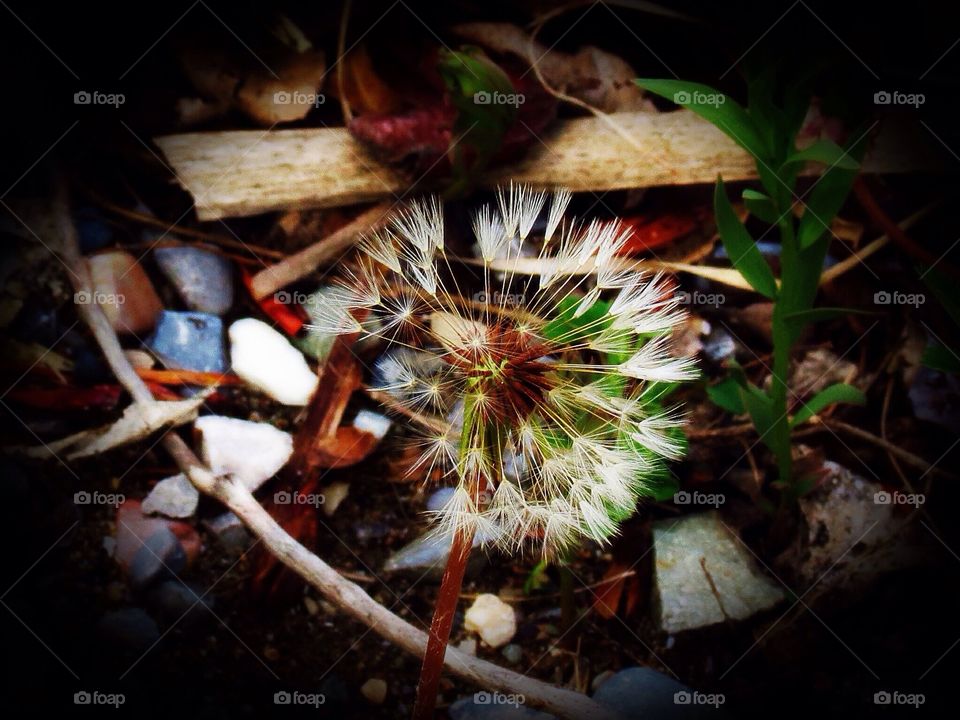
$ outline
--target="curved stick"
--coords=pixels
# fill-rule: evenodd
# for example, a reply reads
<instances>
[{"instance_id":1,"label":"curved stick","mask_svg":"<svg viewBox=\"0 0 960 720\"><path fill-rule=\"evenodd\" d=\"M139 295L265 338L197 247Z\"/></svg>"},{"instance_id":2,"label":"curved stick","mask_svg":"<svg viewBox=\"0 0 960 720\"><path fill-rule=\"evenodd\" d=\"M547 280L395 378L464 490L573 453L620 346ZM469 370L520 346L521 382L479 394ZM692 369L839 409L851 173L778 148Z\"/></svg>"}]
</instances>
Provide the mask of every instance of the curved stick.
<instances>
[{"instance_id":1,"label":"curved stick","mask_svg":"<svg viewBox=\"0 0 960 720\"><path fill-rule=\"evenodd\" d=\"M399 647L422 658L426 650L428 636L380 604L358 585L341 576L336 570L295 540L276 522L247 489L225 477L216 475L200 461L182 438L173 431L163 437L163 445L179 467L200 491L219 500L237 515L270 552L344 612L363 623ZM617 714L580 693L556 687L448 647L445 656L445 665L452 673L485 689L523 695L528 705L542 708L560 717L570 719L617 720ZM127 360L116 335L98 304L77 305L81 317L89 327L117 379L138 403L154 402L152 393ZM65 190L61 187L52 209L59 234L59 246L77 292L91 291L92 287L86 264L80 254L76 230L71 219Z\"/></svg>"}]
</instances>

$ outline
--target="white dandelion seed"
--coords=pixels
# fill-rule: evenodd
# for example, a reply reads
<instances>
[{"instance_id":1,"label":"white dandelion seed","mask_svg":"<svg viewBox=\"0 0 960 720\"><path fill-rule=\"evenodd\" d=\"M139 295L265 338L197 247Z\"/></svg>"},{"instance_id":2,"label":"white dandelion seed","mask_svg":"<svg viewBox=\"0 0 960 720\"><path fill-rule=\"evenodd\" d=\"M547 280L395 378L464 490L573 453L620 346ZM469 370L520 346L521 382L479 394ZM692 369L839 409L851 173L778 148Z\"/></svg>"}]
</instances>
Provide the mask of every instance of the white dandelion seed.
<instances>
[{"instance_id":1,"label":"white dandelion seed","mask_svg":"<svg viewBox=\"0 0 960 720\"><path fill-rule=\"evenodd\" d=\"M396 273L401 273L400 260L394 242L394 234L387 229L362 238L359 244L360 249L370 257Z\"/></svg>"},{"instance_id":2,"label":"white dandelion seed","mask_svg":"<svg viewBox=\"0 0 960 720\"><path fill-rule=\"evenodd\" d=\"M625 375L642 380L661 382L677 382L688 381L696 378L696 368L693 359L673 356L670 349L668 336L659 336L647 342L634 354L619 366L621 372Z\"/></svg>"},{"instance_id":3,"label":"white dandelion seed","mask_svg":"<svg viewBox=\"0 0 960 720\"><path fill-rule=\"evenodd\" d=\"M498 257L499 251L507 240L507 234L501 217L494 212L489 205L482 207L475 216L473 224L473 230L479 246L483 260L488 264Z\"/></svg>"},{"instance_id":4,"label":"white dandelion seed","mask_svg":"<svg viewBox=\"0 0 960 720\"><path fill-rule=\"evenodd\" d=\"M647 277L617 260L630 232L620 221L584 222L562 219L572 195L559 190L549 202L540 258L545 269L538 281L506 271L501 275L484 272L482 292L489 298L505 295L522 298L522 303L472 303L458 286L452 294L436 262L443 249L443 212L438 200L414 201L384 230L360 242L366 260L312 313L313 327L325 332L373 334L401 348L377 362L378 387L424 425L414 469L432 474L439 471L456 481L455 493L433 518L439 532L468 533L510 552L532 546L553 557L585 538L604 544L617 532L620 520L632 512L663 461L681 456L684 443L675 430L683 422L679 413L648 405L648 383L677 382L696 377L692 359L675 357L666 334L684 318L671 282L663 275ZM471 228L486 267L529 236L548 201L546 193L513 184L498 194L498 208L484 207L475 214Z\"/></svg>"},{"instance_id":5,"label":"white dandelion seed","mask_svg":"<svg viewBox=\"0 0 960 720\"><path fill-rule=\"evenodd\" d=\"M549 243L560 224L563 217L572 198L570 191L565 189L561 189L554 192L548 216L544 237L545 243Z\"/></svg>"},{"instance_id":6,"label":"white dandelion seed","mask_svg":"<svg viewBox=\"0 0 960 720\"><path fill-rule=\"evenodd\" d=\"M528 187L511 183L507 190L501 189L498 193L498 202L507 239L518 237L522 240L526 239L540 214L545 203L547 195L546 191L535 191Z\"/></svg>"}]
</instances>

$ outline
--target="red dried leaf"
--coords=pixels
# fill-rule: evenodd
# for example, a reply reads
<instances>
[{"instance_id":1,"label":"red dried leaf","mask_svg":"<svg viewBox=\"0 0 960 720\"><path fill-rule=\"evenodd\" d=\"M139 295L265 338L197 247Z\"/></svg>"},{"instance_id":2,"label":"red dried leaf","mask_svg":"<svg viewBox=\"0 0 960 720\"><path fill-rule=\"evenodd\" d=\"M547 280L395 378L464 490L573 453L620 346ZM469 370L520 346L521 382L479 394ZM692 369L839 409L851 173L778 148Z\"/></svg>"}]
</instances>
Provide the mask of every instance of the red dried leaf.
<instances>
[{"instance_id":1,"label":"red dried leaf","mask_svg":"<svg viewBox=\"0 0 960 720\"><path fill-rule=\"evenodd\" d=\"M162 384L149 380L145 380L145 383L150 390L153 396L156 400L167 401L182 400L183 398L174 391ZM209 402L209 397L207 401Z\"/></svg>"},{"instance_id":2,"label":"red dried leaf","mask_svg":"<svg viewBox=\"0 0 960 720\"><path fill-rule=\"evenodd\" d=\"M321 470L353 465L367 456L377 443L375 436L349 426L341 427L340 423L351 395L361 384L361 369L352 351L356 335L337 336L320 375L318 389L308 405L306 419L295 436L293 454L280 474L275 490L308 495L317 493ZM256 593L271 602L287 596L302 586L303 581L294 574L285 570L276 558L267 552L258 550L255 556L253 586ZM317 506L310 504L275 504L272 499L264 506L285 530L307 547L315 545L318 527Z\"/></svg>"},{"instance_id":3,"label":"red dried leaf","mask_svg":"<svg viewBox=\"0 0 960 720\"><path fill-rule=\"evenodd\" d=\"M119 385L102 384L89 387L71 387L45 388L32 387L16 388L8 392L8 397L15 403L28 407L49 410L86 410L90 409L111 410L116 408L123 391Z\"/></svg>"},{"instance_id":4,"label":"red dried leaf","mask_svg":"<svg viewBox=\"0 0 960 720\"><path fill-rule=\"evenodd\" d=\"M639 604L641 586L639 577L633 575L626 578L625 592L626 598L624 602L624 615L627 617L631 616L636 610Z\"/></svg>"},{"instance_id":5,"label":"red dried leaf","mask_svg":"<svg viewBox=\"0 0 960 720\"><path fill-rule=\"evenodd\" d=\"M312 449L312 458L318 467L334 469L348 467L356 464L367 458L379 442L378 438L370 433L351 426L341 426L335 431L334 435L319 440Z\"/></svg>"},{"instance_id":6,"label":"red dried leaf","mask_svg":"<svg viewBox=\"0 0 960 720\"><path fill-rule=\"evenodd\" d=\"M300 331L306 321L306 314L299 305L287 305L279 302L271 296L256 301L264 313L273 320L289 335L294 336ZM245 286L252 297L254 296L251 287L253 277L248 271L242 270L242 278Z\"/></svg>"},{"instance_id":7,"label":"red dried leaf","mask_svg":"<svg viewBox=\"0 0 960 720\"><path fill-rule=\"evenodd\" d=\"M386 162L409 165L413 172L444 176L450 172L450 162L445 158L452 139L457 112L446 95L432 104L401 113L386 115L370 115L353 118L348 128L355 138L366 145L380 158ZM525 99L519 106L516 119L504 135L500 149L493 158L494 164L518 158L531 144L539 143L538 138L556 117L558 101L546 92L533 75L525 72L525 68L515 64L504 68L514 86L515 92Z\"/></svg>"},{"instance_id":8,"label":"red dried leaf","mask_svg":"<svg viewBox=\"0 0 960 720\"><path fill-rule=\"evenodd\" d=\"M433 106L392 115L367 115L354 118L348 128L355 138L372 149L377 156L386 162L397 163L413 159L412 166L424 171L446 153L450 143L456 112L452 106L439 103Z\"/></svg>"},{"instance_id":9,"label":"red dried leaf","mask_svg":"<svg viewBox=\"0 0 960 720\"><path fill-rule=\"evenodd\" d=\"M623 575L628 568L625 564L614 561L607 570L601 583L594 591L595 598L593 608L602 618L609 619L615 616L619 607L627 578Z\"/></svg>"},{"instance_id":10,"label":"red dried leaf","mask_svg":"<svg viewBox=\"0 0 960 720\"><path fill-rule=\"evenodd\" d=\"M137 368L136 372L143 380L162 385L197 385L201 386L222 385L238 385L244 383L239 377L229 373L206 372L176 369L163 369Z\"/></svg>"},{"instance_id":11,"label":"red dried leaf","mask_svg":"<svg viewBox=\"0 0 960 720\"><path fill-rule=\"evenodd\" d=\"M620 255L633 255L653 250L669 244L689 234L699 226L699 220L695 214L684 214L673 212L668 212L652 218L644 215L629 217L623 220L624 225L633 229L633 234L620 251Z\"/></svg>"},{"instance_id":12,"label":"red dried leaf","mask_svg":"<svg viewBox=\"0 0 960 720\"><path fill-rule=\"evenodd\" d=\"M299 576L285 568L275 556L259 545L252 553L253 574L251 580L251 586L255 594L267 602L276 602L290 597L303 586L303 581ZM317 507L307 504L278 504L274 502L275 493L264 504L265 509L289 535L306 547L310 548L316 545L318 530ZM311 481L294 485L290 480L282 478L275 492L300 493L304 495L315 494L318 489L318 481Z\"/></svg>"}]
</instances>

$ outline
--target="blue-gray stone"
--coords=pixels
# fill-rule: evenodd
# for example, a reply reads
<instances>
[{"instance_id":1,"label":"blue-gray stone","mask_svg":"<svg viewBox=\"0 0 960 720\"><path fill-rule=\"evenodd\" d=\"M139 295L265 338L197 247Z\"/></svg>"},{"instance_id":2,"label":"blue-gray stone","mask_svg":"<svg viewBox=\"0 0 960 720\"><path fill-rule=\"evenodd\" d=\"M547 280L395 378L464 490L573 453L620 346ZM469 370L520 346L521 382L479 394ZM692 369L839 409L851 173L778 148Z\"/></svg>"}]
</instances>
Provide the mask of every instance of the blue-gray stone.
<instances>
[{"instance_id":1,"label":"blue-gray stone","mask_svg":"<svg viewBox=\"0 0 960 720\"><path fill-rule=\"evenodd\" d=\"M203 247L183 245L185 246L157 248L154 252L154 256L160 269L174 286L186 305L192 310L219 315L225 314L233 304L234 285L231 261Z\"/></svg>"},{"instance_id":2,"label":"blue-gray stone","mask_svg":"<svg viewBox=\"0 0 960 720\"><path fill-rule=\"evenodd\" d=\"M556 716L524 706L520 697L503 693L496 693L480 691L471 696L465 697L451 704L447 711L452 720L553 720Z\"/></svg>"},{"instance_id":3,"label":"blue-gray stone","mask_svg":"<svg viewBox=\"0 0 960 720\"><path fill-rule=\"evenodd\" d=\"M426 577L439 580L444 571L452 542L452 535L447 533L428 531L391 555L384 564L384 572L414 571L419 575L426 570ZM485 554L475 552L470 555L466 571L468 576L476 574L485 564ZM490 539L482 533L477 533L473 542L474 549Z\"/></svg>"},{"instance_id":4,"label":"blue-gray stone","mask_svg":"<svg viewBox=\"0 0 960 720\"><path fill-rule=\"evenodd\" d=\"M203 522L204 527L217 538L220 544L221 548L231 555L239 555L247 550L252 540L251 535L239 518L233 512L227 512Z\"/></svg>"},{"instance_id":5,"label":"blue-gray stone","mask_svg":"<svg viewBox=\"0 0 960 720\"><path fill-rule=\"evenodd\" d=\"M169 367L179 369L208 372L224 372L228 369L222 320L218 317L207 313L193 312L183 312L164 310L159 315L155 331L147 342L147 346Z\"/></svg>"},{"instance_id":6,"label":"blue-gray stone","mask_svg":"<svg viewBox=\"0 0 960 720\"><path fill-rule=\"evenodd\" d=\"M501 651L502 656L511 664L517 664L522 660L523 656L522 648L518 644L512 643L505 646Z\"/></svg>"},{"instance_id":7,"label":"blue-gray stone","mask_svg":"<svg viewBox=\"0 0 960 720\"><path fill-rule=\"evenodd\" d=\"M437 512L441 510L451 498L455 492L456 488L450 487L445 487L437 490L430 495L426 502L426 509L430 512Z\"/></svg>"},{"instance_id":8,"label":"blue-gray stone","mask_svg":"<svg viewBox=\"0 0 960 720\"><path fill-rule=\"evenodd\" d=\"M155 621L143 609L135 607L126 607L106 614L101 619L98 626L99 631L110 642L122 648L136 652L143 652L150 648L160 637L160 631Z\"/></svg>"},{"instance_id":9,"label":"blue-gray stone","mask_svg":"<svg viewBox=\"0 0 960 720\"><path fill-rule=\"evenodd\" d=\"M693 703L705 700L706 696L699 693L694 698L694 691L672 678L651 668L643 667L629 667L618 672L603 683L594 694L594 700L616 711L626 720L634 718L689 718L710 717L719 720L716 707L711 705Z\"/></svg>"},{"instance_id":10,"label":"blue-gray stone","mask_svg":"<svg viewBox=\"0 0 960 720\"><path fill-rule=\"evenodd\" d=\"M960 433L960 379L954 374L941 372L921 366L916 373L908 393L914 412L915 417L941 426L955 433Z\"/></svg>"},{"instance_id":11,"label":"blue-gray stone","mask_svg":"<svg viewBox=\"0 0 960 720\"><path fill-rule=\"evenodd\" d=\"M169 528L163 527L149 536L135 554L129 566L129 578L131 585L135 588L143 588L169 572L178 573L186 566L186 553L175 534Z\"/></svg>"},{"instance_id":12,"label":"blue-gray stone","mask_svg":"<svg viewBox=\"0 0 960 720\"><path fill-rule=\"evenodd\" d=\"M400 400L408 398L409 393L397 387L399 381L406 376L406 369L410 367L416 368L418 376L429 377L441 371L445 366L442 360L435 354L403 347L387 351L376 360L372 370L371 387L384 388L387 393Z\"/></svg>"},{"instance_id":13,"label":"blue-gray stone","mask_svg":"<svg viewBox=\"0 0 960 720\"><path fill-rule=\"evenodd\" d=\"M85 254L91 253L104 248L114 243L114 234L112 226L108 223L99 210L93 207L87 206L77 210L75 223L78 233L81 252Z\"/></svg>"},{"instance_id":14,"label":"blue-gray stone","mask_svg":"<svg viewBox=\"0 0 960 720\"><path fill-rule=\"evenodd\" d=\"M732 336L725 329L718 327L714 327L703 342L703 352L712 362L720 363L728 357L732 356L736 350L736 343Z\"/></svg>"},{"instance_id":15,"label":"blue-gray stone","mask_svg":"<svg viewBox=\"0 0 960 720\"><path fill-rule=\"evenodd\" d=\"M150 591L147 597L148 606L165 624L192 624L212 617L208 609L213 608L213 596L209 593L205 595L202 590L194 586L184 583L177 579L170 579L160 583Z\"/></svg>"}]
</instances>

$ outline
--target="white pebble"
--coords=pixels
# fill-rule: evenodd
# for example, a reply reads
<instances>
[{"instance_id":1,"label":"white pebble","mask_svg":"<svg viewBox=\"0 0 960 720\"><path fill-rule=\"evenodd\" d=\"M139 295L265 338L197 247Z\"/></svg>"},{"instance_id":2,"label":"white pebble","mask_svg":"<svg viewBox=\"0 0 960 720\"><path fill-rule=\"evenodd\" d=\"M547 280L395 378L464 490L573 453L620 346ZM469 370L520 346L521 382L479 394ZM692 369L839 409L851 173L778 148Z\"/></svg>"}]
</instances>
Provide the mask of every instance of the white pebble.
<instances>
[{"instance_id":1,"label":"white pebble","mask_svg":"<svg viewBox=\"0 0 960 720\"><path fill-rule=\"evenodd\" d=\"M293 439L291 435L265 423L260 423L222 416L203 416L196 421L194 427L201 435L201 457L216 473L229 473L251 491L255 490L278 471L286 463L293 451Z\"/></svg>"},{"instance_id":2,"label":"white pebble","mask_svg":"<svg viewBox=\"0 0 960 720\"><path fill-rule=\"evenodd\" d=\"M467 631L477 633L484 643L494 648L504 645L512 639L516 632L516 620L513 608L494 594L481 594L474 602L468 610L465 616L464 626Z\"/></svg>"},{"instance_id":3,"label":"white pebble","mask_svg":"<svg viewBox=\"0 0 960 720\"><path fill-rule=\"evenodd\" d=\"M250 317L233 322L228 331L231 347L231 360L233 371L246 382L283 404L294 406L304 406L308 403L317 386L318 376L311 370L303 356L285 337L262 321Z\"/></svg>"},{"instance_id":4,"label":"white pebble","mask_svg":"<svg viewBox=\"0 0 960 720\"><path fill-rule=\"evenodd\" d=\"M389 418L381 414L367 410L360 410L354 419L353 426L358 429L369 433L375 436L378 440L382 440L390 429L392 422Z\"/></svg>"},{"instance_id":5,"label":"white pebble","mask_svg":"<svg viewBox=\"0 0 960 720\"><path fill-rule=\"evenodd\" d=\"M377 678L372 678L365 682L361 688L361 692L368 701L374 704L382 704L386 698L388 688L387 684L384 680Z\"/></svg>"},{"instance_id":6,"label":"white pebble","mask_svg":"<svg viewBox=\"0 0 960 720\"><path fill-rule=\"evenodd\" d=\"M143 501L141 509L144 514L159 514L172 518L184 518L192 516L196 511L199 500L199 492L185 474L181 473L159 481Z\"/></svg>"}]
</instances>

